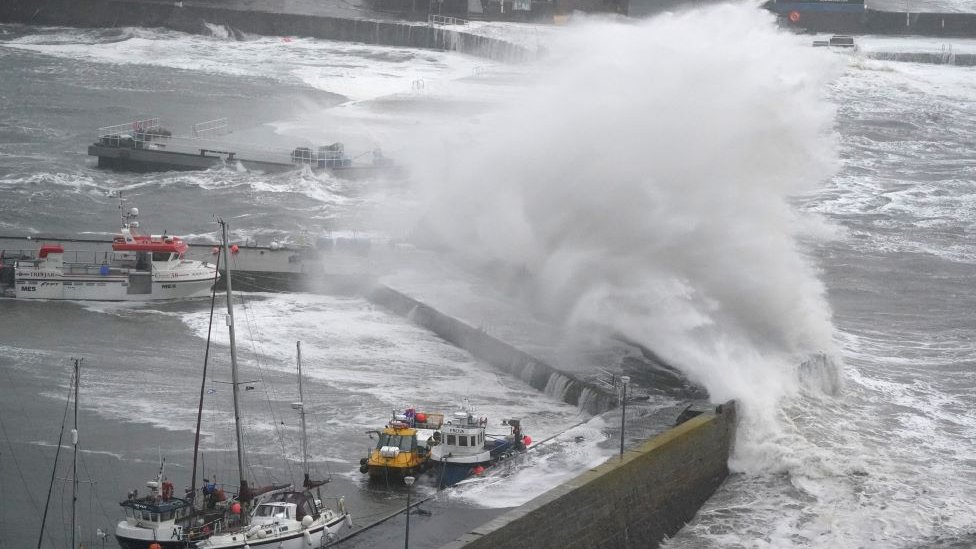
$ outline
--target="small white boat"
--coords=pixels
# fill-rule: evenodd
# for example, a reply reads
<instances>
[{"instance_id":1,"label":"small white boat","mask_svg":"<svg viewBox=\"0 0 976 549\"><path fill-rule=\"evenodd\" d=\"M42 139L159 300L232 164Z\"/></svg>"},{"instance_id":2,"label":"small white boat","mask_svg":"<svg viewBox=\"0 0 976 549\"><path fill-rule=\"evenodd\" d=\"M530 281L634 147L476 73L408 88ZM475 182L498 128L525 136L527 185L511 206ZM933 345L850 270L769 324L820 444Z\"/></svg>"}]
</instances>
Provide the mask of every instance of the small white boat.
<instances>
[{"instance_id":1,"label":"small white boat","mask_svg":"<svg viewBox=\"0 0 976 549\"><path fill-rule=\"evenodd\" d=\"M117 301L135 301L166 300L197 297L209 295L216 278L216 266L205 262L184 258L188 246L180 237L165 235L145 235L137 233L138 208L133 208L127 212L123 209L121 232L113 237L112 252L66 252L61 244L42 244L37 252L19 253L13 258L0 258L1 280L8 282L4 292L7 296L24 299L51 299Z\"/></svg>"},{"instance_id":2,"label":"small white boat","mask_svg":"<svg viewBox=\"0 0 976 549\"><path fill-rule=\"evenodd\" d=\"M337 499L337 510L322 506L321 501L312 496L308 490L302 492L292 491L278 494L255 508L248 525L237 530L214 535L197 544L197 549L237 549L265 547L273 547L277 549L306 549L310 547L320 547L336 538L342 526L351 526L351 519L344 507L343 498Z\"/></svg>"}]
</instances>

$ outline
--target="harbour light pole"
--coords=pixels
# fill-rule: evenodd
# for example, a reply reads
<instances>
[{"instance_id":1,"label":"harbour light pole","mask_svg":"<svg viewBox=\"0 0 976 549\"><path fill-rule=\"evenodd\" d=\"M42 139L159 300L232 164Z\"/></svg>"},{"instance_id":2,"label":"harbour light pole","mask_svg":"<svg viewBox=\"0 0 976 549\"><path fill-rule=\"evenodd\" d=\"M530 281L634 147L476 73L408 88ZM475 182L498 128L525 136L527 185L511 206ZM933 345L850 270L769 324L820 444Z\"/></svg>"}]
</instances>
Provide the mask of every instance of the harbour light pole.
<instances>
[{"instance_id":1,"label":"harbour light pole","mask_svg":"<svg viewBox=\"0 0 976 549\"><path fill-rule=\"evenodd\" d=\"M622 389L621 398L621 423L620 446L620 456L622 457L624 452L625 430L626 403L627 397L627 387L630 380L630 376L621 376Z\"/></svg>"},{"instance_id":2,"label":"harbour light pole","mask_svg":"<svg viewBox=\"0 0 976 549\"><path fill-rule=\"evenodd\" d=\"M404 549L409 549L409 536L410 498L412 489L412 485L416 478L412 476L404 476L404 482L407 488L406 522L405 538Z\"/></svg>"}]
</instances>

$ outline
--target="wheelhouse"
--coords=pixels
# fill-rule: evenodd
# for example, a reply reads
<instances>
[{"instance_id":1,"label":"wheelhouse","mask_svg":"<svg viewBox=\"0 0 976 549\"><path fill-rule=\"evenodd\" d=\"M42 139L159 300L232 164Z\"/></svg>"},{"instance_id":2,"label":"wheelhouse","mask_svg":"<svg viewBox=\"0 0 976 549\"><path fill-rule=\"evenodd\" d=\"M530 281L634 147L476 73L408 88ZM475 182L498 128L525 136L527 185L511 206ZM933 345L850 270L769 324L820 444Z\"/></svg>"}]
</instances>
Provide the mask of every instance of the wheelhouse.
<instances>
[{"instance_id":1,"label":"wheelhouse","mask_svg":"<svg viewBox=\"0 0 976 549\"><path fill-rule=\"evenodd\" d=\"M127 520L131 523L162 523L174 521L184 518L191 512L191 506L187 501L177 498L155 504L137 500L128 500L121 503Z\"/></svg>"}]
</instances>

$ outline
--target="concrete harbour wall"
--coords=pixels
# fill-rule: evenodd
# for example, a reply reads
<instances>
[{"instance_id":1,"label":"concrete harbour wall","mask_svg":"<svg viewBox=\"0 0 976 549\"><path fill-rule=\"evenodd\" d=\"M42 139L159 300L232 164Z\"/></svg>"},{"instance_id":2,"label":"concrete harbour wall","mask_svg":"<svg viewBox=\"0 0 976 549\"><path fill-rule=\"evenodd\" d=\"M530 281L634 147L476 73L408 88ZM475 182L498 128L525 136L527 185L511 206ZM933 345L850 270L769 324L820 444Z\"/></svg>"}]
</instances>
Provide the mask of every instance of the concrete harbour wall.
<instances>
[{"instance_id":1,"label":"concrete harbour wall","mask_svg":"<svg viewBox=\"0 0 976 549\"><path fill-rule=\"evenodd\" d=\"M179 2L149 2L126 0L4 0L0 5L0 22L85 27L116 27L127 26L160 27L189 33L210 34L207 24L225 26L231 35L246 33L274 36L299 36L391 46L447 50L504 62L516 62L530 59L536 55L533 50L494 38L477 35L446 27L390 21L234 9L225 7L192 5Z\"/></svg>"},{"instance_id":2,"label":"concrete harbour wall","mask_svg":"<svg viewBox=\"0 0 976 549\"><path fill-rule=\"evenodd\" d=\"M371 301L407 318L484 361L523 380L533 387L593 414L598 414L616 406L616 396L608 393L595 385L558 370L552 366L482 331L468 325L385 285L377 285L365 295Z\"/></svg>"},{"instance_id":3,"label":"concrete harbour wall","mask_svg":"<svg viewBox=\"0 0 976 549\"><path fill-rule=\"evenodd\" d=\"M654 549L664 539L678 533L728 476L727 460L734 442L736 411L735 402L728 402L707 413L695 417L625 453L622 458L615 457L576 478L473 530L440 549L518 549L547 547L565 549Z\"/></svg>"}]
</instances>

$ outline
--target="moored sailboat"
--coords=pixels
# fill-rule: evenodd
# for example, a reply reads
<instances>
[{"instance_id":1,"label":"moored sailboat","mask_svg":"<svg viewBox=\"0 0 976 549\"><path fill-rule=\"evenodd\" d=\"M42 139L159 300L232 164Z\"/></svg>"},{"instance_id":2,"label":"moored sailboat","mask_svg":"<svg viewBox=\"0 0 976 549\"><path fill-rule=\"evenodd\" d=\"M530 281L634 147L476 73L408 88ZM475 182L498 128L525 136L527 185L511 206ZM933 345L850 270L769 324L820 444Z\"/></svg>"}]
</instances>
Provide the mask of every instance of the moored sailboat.
<instances>
[{"instance_id":1,"label":"moored sailboat","mask_svg":"<svg viewBox=\"0 0 976 549\"><path fill-rule=\"evenodd\" d=\"M336 509L323 506L320 494L313 495L311 490L325 484L326 480L315 480L311 478L308 460L308 452L304 398L302 386L301 355L301 343L297 342L298 387L300 400L291 406L299 412L301 428L303 480L302 489L282 491L257 505L248 520L238 528L213 536L198 544L199 549L239 549L263 547L282 549L305 549L316 546L321 546L331 538L336 537L343 526L351 526L351 517L345 508L343 498L336 498Z\"/></svg>"},{"instance_id":2,"label":"moored sailboat","mask_svg":"<svg viewBox=\"0 0 976 549\"><path fill-rule=\"evenodd\" d=\"M303 490L295 490L292 485L277 485L256 489L250 486L246 478L239 394L240 383L238 376L231 273L229 267L225 272L226 293L236 440L236 460L240 481L235 494L227 495L222 486L205 480L200 500L194 497L195 491L191 488L188 499L172 497L172 484L167 485L161 469L155 482L150 482L151 493L147 501L130 498L133 503L122 502L128 517L116 528L116 537L123 548L143 549L153 542L167 549L179 549L191 547L219 548L254 547L307 547L306 540L320 541L339 531L343 524L352 524L342 499L337 500L336 510L322 506L321 498L312 496L310 489L320 484L309 479L305 430L304 407L298 402L302 420L302 447L305 476ZM222 221L223 259L228 266L227 225ZM299 386L301 394L300 355L299 357ZM165 488L157 492L153 486Z\"/></svg>"}]
</instances>

